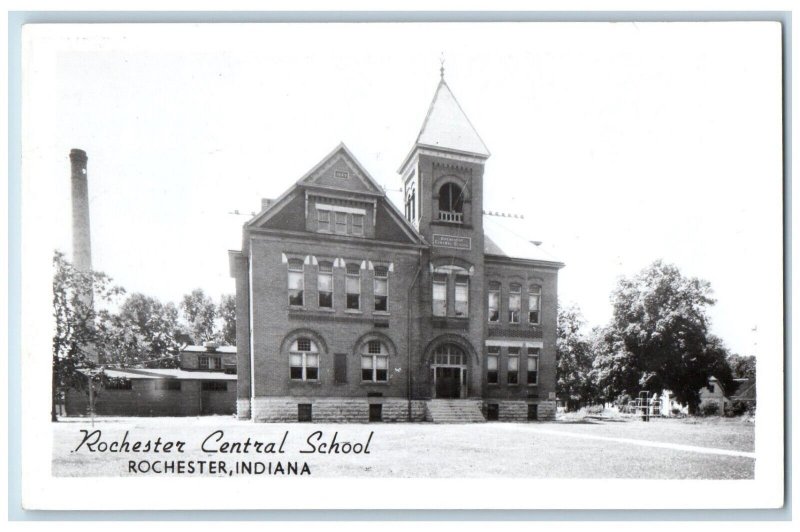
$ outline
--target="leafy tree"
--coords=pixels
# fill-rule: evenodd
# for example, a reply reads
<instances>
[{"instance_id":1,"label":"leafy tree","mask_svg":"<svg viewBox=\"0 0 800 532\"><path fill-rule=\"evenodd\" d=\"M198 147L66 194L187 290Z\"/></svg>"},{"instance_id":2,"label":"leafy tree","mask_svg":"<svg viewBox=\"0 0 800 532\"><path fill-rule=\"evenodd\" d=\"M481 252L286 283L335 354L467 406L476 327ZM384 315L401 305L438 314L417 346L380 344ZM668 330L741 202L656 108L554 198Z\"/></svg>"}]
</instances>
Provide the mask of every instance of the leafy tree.
<instances>
[{"instance_id":1,"label":"leafy tree","mask_svg":"<svg viewBox=\"0 0 800 532\"><path fill-rule=\"evenodd\" d=\"M222 326L219 334L219 338L224 345L236 345L236 318L235 297L232 295L222 295L218 310L218 315L222 321Z\"/></svg>"},{"instance_id":2,"label":"leafy tree","mask_svg":"<svg viewBox=\"0 0 800 532\"><path fill-rule=\"evenodd\" d=\"M589 342L583 334L584 321L579 309L575 306L558 308L557 336L557 392L567 397L567 409L574 409L582 403L587 403L596 399L597 391L592 372L592 357Z\"/></svg>"},{"instance_id":3,"label":"leafy tree","mask_svg":"<svg viewBox=\"0 0 800 532\"><path fill-rule=\"evenodd\" d=\"M675 266L657 261L633 278L621 280L612 296L613 304L613 319L607 339L611 344L612 357L622 364L622 373L631 372L619 383L626 386L638 375L640 388L657 393L669 388L675 395L676 399L689 405L690 411L696 411L699 401L699 390L706 385L710 376L715 375L724 385L730 376L724 372L726 352L720 340L708 334L709 321L706 311L714 302L708 282L695 278L684 277Z\"/></svg>"},{"instance_id":4,"label":"leafy tree","mask_svg":"<svg viewBox=\"0 0 800 532\"><path fill-rule=\"evenodd\" d=\"M178 309L171 303L163 304L155 298L138 293L129 295L120 308L119 314L111 317L107 324L106 338L114 347L109 351L115 354L109 362L125 365L143 365L165 367L177 367L178 363L179 344L176 338L179 332L178 321Z\"/></svg>"},{"instance_id":5,"label":"leafy tree","mask_svg":"<svg viewBox=\"0 0 800 532\"><path fill-rule=\"evenodd\" d=\"M54 253L53 264L55 271L53 281L53 307L55 322L55 333L53 337L52 366L52 421L57 421L57 406L59 396L69 388L86 389L90 378L100 381L103 373L92 369L104 361L109 354L108 343L104 337L111 315L107 310L95 310L101 305L113 301L125 291L111 284L111 278L100 272L78 270L58 251Z\"/></svg>"},{"instance_id":6,"label":"leafy tree","mask_svg":"<svg viewBox=\"0 0 800 532\"><path fill-rule=\"evenodd\" d=\"M215 322L217 309L211 298L205 294L202 289L195 289L189 294L184 296L180 306L193 338L196 343L200 343L214 340L215 336Z\"/></svg>"},{"instance_id":7,"label":"leafy tree","mask_svg":"<svg viewBox=\"0 0 800 532\"><path fill-rule=\"evenodd\" d=\"M732 354L728 356L728 362L735 378L744 378L755 379L756 375L756 360L755 356L745 356L737 354Z\"/></svg>"},{"instance_id":8,"label":"leafy tree","mask_svg":"<svg viewBox=\"0 0 800 532\"><path fill-rule=\"evenodd\" d=\"M636 395L636 391L642 387L640 380L641 376L634 366L634 355L626 349L624 342L613 327L609 326L604 328L594 328L592 336L592 351L594 355L592 377L597 387L599 397L605 401L612 401L624 395Z\"/></svg>"}]
</instances>

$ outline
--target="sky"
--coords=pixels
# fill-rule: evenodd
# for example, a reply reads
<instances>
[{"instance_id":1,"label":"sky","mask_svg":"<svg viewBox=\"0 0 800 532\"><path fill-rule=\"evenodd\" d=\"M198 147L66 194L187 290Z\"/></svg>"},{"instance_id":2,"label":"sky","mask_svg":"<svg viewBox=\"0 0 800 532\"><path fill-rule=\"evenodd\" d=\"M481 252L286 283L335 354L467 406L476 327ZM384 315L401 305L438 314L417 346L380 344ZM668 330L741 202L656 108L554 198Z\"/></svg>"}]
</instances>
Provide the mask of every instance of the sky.
<instances>
[{"instance_id":1,"label":"sky","mask_svg":"<svg viewBox=\"0 0 800 532\"><path fill-rule=\"evenodd\" d=\"M413 144L438 83L441 57L448 85L491 152L484 175L484 209L524 215L527 232L567 266L559 273L559 301L579 306L589 326L606 324L611 316L610 296L620 276L631 276L659 258L678 266L684 274L710 281L717 303L711 310L712 329L732 351L781 359L773 344L781 320L781 79L780 26L772 23L453 23L449 24L73 25L25 27L23 66L23 256L37 273L56 249L71 252L69 150L76 147L87 151L94 265L128 290L175 302L198 286L215 298L234 291L226 250L241 248L242 225L260 206L261 198L276 198L342 141L400 206L398 167Z\"/></svg>"}]
</instances>

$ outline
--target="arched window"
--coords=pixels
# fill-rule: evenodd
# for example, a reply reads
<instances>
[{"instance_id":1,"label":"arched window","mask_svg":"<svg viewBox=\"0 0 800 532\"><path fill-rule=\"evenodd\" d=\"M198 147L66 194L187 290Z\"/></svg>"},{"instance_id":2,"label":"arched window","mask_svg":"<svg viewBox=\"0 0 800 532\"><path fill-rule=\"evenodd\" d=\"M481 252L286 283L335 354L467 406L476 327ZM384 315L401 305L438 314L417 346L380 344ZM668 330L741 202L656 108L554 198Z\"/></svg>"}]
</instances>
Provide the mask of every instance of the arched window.
<instances>
[{"instance_id":1,"label":"arched window","mask_svg":"<svg viewBox=\"0 0 800 532\"><path fill-rule=\"evenodd\" d=\"M433 363L437 365L456 366L462 366L466 364L466 357L464 351L458 346L454 344L444 344L437 347L434 352L434 359Z\"/></svg>"},{"instance_id":2,"label":"arched window","mask_svg":"<svg viewBox=\"0 0 800 532\"><path fill-rule=\"evenodd\" d=\"M456 183L446 183L439 189L439 220L460 223L463 221L463 200L464 198L462 189Z\"/></svg>"},{"instance_id":3,"label":"arched window","mask_svg":"<svg viewBox=\"0 0 800 532\"><path fill-rule=\"evenodd\" d=\"M319 350L315 342L306 337L300 337L291 344L290 351L290 377L292 380L307 381L314 381L318 380L319 370Z\"/></svg>"},{"instance_id":4,"label":"arched window","mask_svg":"<svg viewBox=\"0 0 800 532\"><path fill-rule=\"evenodd\" d=\"M385 345L379 340L370 340L364 344L361 350L361 358L362 382L388 382L388 351Z\"/></svg>"}]
</instances>

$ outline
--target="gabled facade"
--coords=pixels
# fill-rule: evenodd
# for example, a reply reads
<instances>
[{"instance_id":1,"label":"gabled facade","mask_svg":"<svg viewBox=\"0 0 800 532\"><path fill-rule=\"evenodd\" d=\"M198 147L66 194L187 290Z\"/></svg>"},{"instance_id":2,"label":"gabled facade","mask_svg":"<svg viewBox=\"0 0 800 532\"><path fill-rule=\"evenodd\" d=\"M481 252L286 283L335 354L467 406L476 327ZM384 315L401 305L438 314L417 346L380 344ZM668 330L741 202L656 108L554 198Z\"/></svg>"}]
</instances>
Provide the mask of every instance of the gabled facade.
<instances>
[{"instance_id":1,"label":"gabled facade","mask_svg":"<svg viewBox=\"0 0 800 532\"><path fill-rule=\"evenodd\" d=\"M511 228L518 219L483 214L484 168L490 153L442 78L415 143L400 167L404 196L403 213L396 209L376 182L343 144L337 147L278 199L263 201L262 211L244 226L242 251L230 251L231 274L236 280L238 382L237 401L239 417L263 421L327 420L340 421L451 419L548 419L555 414L555 355L557 271L563 266ZM451 401L443 411L441 400Z\"/></svg>"}]
</instances>

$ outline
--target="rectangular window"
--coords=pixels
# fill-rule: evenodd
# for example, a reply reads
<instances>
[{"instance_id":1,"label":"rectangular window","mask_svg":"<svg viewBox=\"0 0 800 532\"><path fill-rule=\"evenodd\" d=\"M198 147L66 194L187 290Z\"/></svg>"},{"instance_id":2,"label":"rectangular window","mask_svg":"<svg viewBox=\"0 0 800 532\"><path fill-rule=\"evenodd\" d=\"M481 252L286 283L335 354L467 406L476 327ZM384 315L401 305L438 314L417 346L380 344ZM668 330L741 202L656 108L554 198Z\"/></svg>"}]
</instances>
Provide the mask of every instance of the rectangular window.
<instances>
[{"instance_id":1,"label":"rectangular window","mask_svg":"<svg viewBox=\"0 0 800 532\"><path fill-rule=\"evenodd\" d=\"M369 422L382 422L382 404L369 404Z\"/></svg>"},{"instance_id":2,"label":"rectangular window","mask_svg":"<svg viewBox=\"0 0 800 532\"><path fill-rule=\"evenodd\" d=\"M520 319L521 299L521 286L517 284L510 285L508 311L509 319L509 323L519 323Z\"/></svg>"},{"instance_id":3,"label":"rectangular window","mask_svg":"<svg viewBox=\"0 0 800 532\"><path fill-rule=\"evenodd\" d=\"M312 404L298 404L298 422L312 422Z\"/></svg>"},{"instance_id":4,"label":"rectangular window","mask_svg":"<svg viewBox=\"0 0 800 532\"><path fill-rule=\"evenodd\" d=\"M360 294L361 288L360 265L353 263L348 263L346 267L346 308L352 310L360 310Z\"/></svg>"},{"instance_id":5,"label":"rectangular window","mask_svg":"<svg viewBox=\"0 0 800 532\"><path fill-rule=\"evenodd\" d=\"M362 367L362 381L367 382L386 382L388 379L388 357L384 356L371 355L364 355L362 358L361 369Z\"/></svg>"},{"instance_id":6,"label":"rectangular window","mask_svg":"<svg viewBox=\"0 0 800 532\"><path fill-rule=\"evenodd\" d=\"M507 362L507 383L514 385L519 383L519 348L509 348L509 354Z\"/></svg>"},{"instance_id":7,"label":"rectangular window","mask_svg":"<svg viewBox=\"0 0 800 532\"><path fill-rule=\"evenodd\" d=\"M487 356L487 384L498 384L498 371L499 349L498 347L496 352L493 352L491 346L489 352Z\"/></svg>"},{"instance_id":8,"label":"rectangular window","mask_svg":"<svg viewBox=\"0 0 800 532\"><path fill-rule=\"evenodd\" d=\"M318 230L324 232L331 232L331 212L328 210L317 209L317 216Z\"/></svg>"},{"instance_id":9,"label":"rectangular window","mask_svg":"<svg viewBox=\"0 0 800 532\"><path fill-rule=\"evenodd\" d=\"M104 385L105 389L110 390L132 390L132 380L125 378L116 378L110 380Z\"/></svg>"},{"instance_id":10,"label":"rectangular window","mask_svg":"<svg viewBox=\"0 0 800 532\"><path fill-rule=\"evenodd\" d=\"M335 220L335 232L338 234L347 234L347 217L346 213L340 212L334 212Z\"/></svg>"},{"instance_id":11,"label":"rectangular window","mask_svg":"<svg viewBox=\"0 0 800 532\"><path fill-rule=\"evenodd\" d=\"M318 285L318 303L320 308L333 308L333 282L332 263L328 262L319 262Z\"/></svg>"},{"instance_id":12,"label":"rectangular window","mask_svg":"<svg viewBox=\"0 0 800 532\"><path fill-rule=\"evenodd\" d=\"M528 319L530 324L540 324L540 310L541 290L541 286L533 285L529 287L528 299L529 307Z\"/></svg>"},{"instance_id":13,"label":"rectangular window","mask_svg":"<svg viewBox=\"0 0 800 532\"><path fill-rule=\"evenodd\" d=\"M155 381L155 389L161 391L181 391L181 382L178 380L168 380L159 380Z\"/></svg>"},{"instance_id":14,"label":"rectangular window","mask_svg":"<svg viewBox=\"0 0 800 532\"><path fill-rule=\"evenodd\" d=\"M443 274L434 274L433 279L433 316L447 316L447 275Z\"/></svg>"},{"instance_id":15,"label":"rectangular window","mask_svg":"<svg viewBox=\"0 0 800 532\"><path fill-rule=\"evenodd\" d=\"M315 381L318 379L319 364L319 355L316 353L290 353L290 377L292 380Z\"/></svg>"},{"instance_id":16,"label":"rectangular window","mask_svg":"<svg viewBox=\"0 0 800 532\"><path fill-rule=\"evenodd\" d=\"M458 317L467 317L469 310L469 278L465 276L456 276L455 283L455 315Z\"/></svg>"},{"instance_id":17,"label":"rectangular window","mask_svg":"<svg viewBox=\"0 0 800 532\"><path fill-rule=\"evenodd\" d=\"M216 392L227 391L227 382L223 381L203 381L201 387L201 391L211 391Z\"/></svg>"},{"instance_id":18,"label":"rectangular window","mask_svg":"<svg viewBox=\"0 0 800 532\"><path fill-rule=\"evenodd\" d=\"M304 276L304 265L302 260L296 259L291 259L288 264L288 293L289 305L294 306L303 306Z\"/></svg>"},{"instance_id":19,"label":"rectangular window","mask_svg":"<svg viewBox=\"0 0 800 532\"><path fill-rule=\"evenodd\" d=\"M352 231L354 235L363 236L364 234L364 216L359 214L353 214L352 219Z\"/></svg>"},{"instance_id":20,"label":"rectangular window","mask_svg":"<svg viewBox=\"0 0 800 532\"><path fill-rule=\"evenodd\" d=\"M538 384L538 369L540 348L528 348L527 351L528 355L527 364L527 384L532 385Z\"/></svg>"},{"instance_id":21,"label":"rectangular window","mask_svg":"<svg viewBox=\"0 0 800 532\"><path fill-rule=\"evenodd\" d=\"M198 367L201 369L209 369L210 365L209 358L208 356L199 356L198 359Z\"/></svg>"},{"instance_id":22,"label":"rectangular window","mask_svg":"<svg viewBox=\"0 0 800 532\"><path fill-rule=\"evenodd\" d=\"M336 353L334 356L334 383L340 384L347 383L347 354L341 353Z\"/></svg>"},{"instance_id":23,"label":"rectangular window","mask_svg":"<svg viewBox=\"0 0 800 532\"><path fill-rule=\"evenodd\" d=\"M532 421L538 420L538 405L536 404L528 404L527 409L527 420Z\"/></svg>"},{"instance_id":24,"label":"rectangular window","mask_svg":"<svg viewBox=\"0 0 800 532\"><path fill-rule=\"evenodd\" d=\"M487 404L487 421L497 421L499 418L499 404Z\"/></svg>"},{"instance_id":25,"label":"rectangular window","mask_svg":"<svg viewBox=\"0 0 800 532\"><path fill-rule=\"evenodd\" d=\"M374 270L374 310L377 311L384 312L388 311L388 268L384 266L376 266Z\"/></svg>"},{"instance_id":26,"label":"rectangular window","mask_svg":"<svg viewBox=\"0 0 800 532\"><path fill-rule=\"evenodd\" d=\"M488 302L488 322L499 322L500 308L500 284L495 282L489 283Z\"/></svg>"},{"instance_id":27,"label":"rectangular window","mask_svg":"<svg viewBox=\"0 0 800 532\"><path fill-rule=\"evenodd\" d=\"M222 362L221 357L209 357L209 369L218 370L218 369L222 369Z\"/></svg>"}]
</instances>

